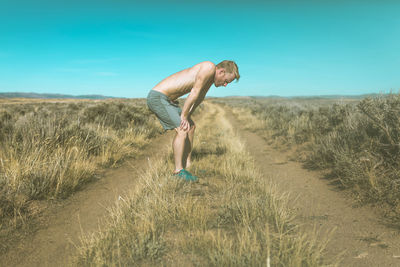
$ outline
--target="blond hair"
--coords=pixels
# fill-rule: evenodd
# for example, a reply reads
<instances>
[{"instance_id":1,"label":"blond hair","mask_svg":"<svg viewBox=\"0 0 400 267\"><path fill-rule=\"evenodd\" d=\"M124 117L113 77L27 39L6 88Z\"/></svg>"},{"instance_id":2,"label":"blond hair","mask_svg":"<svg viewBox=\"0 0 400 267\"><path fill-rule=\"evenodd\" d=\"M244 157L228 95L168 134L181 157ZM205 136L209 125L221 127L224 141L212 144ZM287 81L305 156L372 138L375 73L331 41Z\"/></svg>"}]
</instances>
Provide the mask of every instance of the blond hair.
<instances>
[{"instance_id":1,"label":"blond hair","mask_svg":"<svg viewBox=\"0 0 400 267\"><path fill-rule=\"evenodd\" d=\"M240 77L237 64L233 61L228 60L224 60L216 65L217 68L221 68L225 69L225 71L229 73L233 73L235 76L236 81L238 81Z\"/></svg>"}]
</instances>

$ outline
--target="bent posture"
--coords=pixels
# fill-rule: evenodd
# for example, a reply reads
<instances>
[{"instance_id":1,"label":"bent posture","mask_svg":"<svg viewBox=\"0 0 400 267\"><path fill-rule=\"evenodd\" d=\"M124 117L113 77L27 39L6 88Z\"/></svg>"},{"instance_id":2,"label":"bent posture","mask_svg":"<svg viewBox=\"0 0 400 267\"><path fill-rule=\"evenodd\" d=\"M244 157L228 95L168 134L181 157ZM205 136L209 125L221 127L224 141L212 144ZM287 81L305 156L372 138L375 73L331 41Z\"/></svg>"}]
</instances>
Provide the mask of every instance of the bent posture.
<instances>
[{"instance_id":1,"label":"bent posture","mask_svg":"<svg viewBox=\"0 0 400 267\"><path fill-rule=\"evenodd\" d=\"M174 174L187 180L196 180L198 179L186 170L191 164L191 154L194 136L195 124L191 118L191 116L198 105L204 100L205 96L212 84L217 87L222 86L226 86L235 79L238 81L240 77L236 63L232 61L225 60L216 65L209 61L202 62L191 67L176 73L164 79L153 88L148 95L147 100L147 104L150 110L154 112L165 130L170 130L174 129L176 133L172 143L175 163L175 169ZM184 104L182 110L178 105L177 98L190 92Z\"/></svg>"}]
</instances>

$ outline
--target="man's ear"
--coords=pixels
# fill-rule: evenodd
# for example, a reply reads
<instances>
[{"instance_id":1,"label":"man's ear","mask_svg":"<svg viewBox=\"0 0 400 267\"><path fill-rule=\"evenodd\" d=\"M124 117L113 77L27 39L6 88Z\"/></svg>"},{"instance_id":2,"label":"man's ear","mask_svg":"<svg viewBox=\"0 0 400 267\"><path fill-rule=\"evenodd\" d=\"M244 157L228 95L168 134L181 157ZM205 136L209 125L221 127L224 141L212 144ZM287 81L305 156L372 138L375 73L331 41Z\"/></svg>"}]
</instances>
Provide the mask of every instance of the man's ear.
<instances>
[{"instance_id":1,"label":"man's ear","mask_svg":"<svg viewBox=\"0 0 400 267\"><path fill-rule=\"evenodd\" d=\"M221 68L218 70L220 75L226 74L225 73L225 69Z\"/></svg>"}]
</instances>

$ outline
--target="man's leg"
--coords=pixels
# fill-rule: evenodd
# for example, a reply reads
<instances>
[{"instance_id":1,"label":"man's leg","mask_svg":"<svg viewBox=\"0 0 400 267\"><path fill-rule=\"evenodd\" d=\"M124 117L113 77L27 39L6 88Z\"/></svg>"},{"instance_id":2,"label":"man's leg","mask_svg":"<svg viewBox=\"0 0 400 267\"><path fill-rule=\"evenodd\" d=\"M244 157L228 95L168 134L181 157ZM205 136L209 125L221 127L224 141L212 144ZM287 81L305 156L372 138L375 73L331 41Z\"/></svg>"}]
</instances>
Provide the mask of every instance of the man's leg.
<instances>
[{"instance_id":1,"label":"man's leg","mask_svg":"<svg viewBox=\"0 0 400 267\"><path fill-rule=\"evenodd\" d=\"M175 173L179 172L180 170L184 168L183 164L184 152L185 154L186 139L188 139L188 131L184 131L179 129L180 128L175 128L176 134L173 140L173 149L175 164Z\"/></svg>"},{"instance_id":2,"label":"man's leg","mask_svg":"<svg viewBox=\"0 0 400 267\"><path fill-rule=\"evenodd\" d=\"M187 141L185 147L185 152L183 160L184 166L185 164L184 168L186 168L190 167L191 163L191 154L192 154L194 135L196 125L193 123L188 133L188 136Z\"/></svg>"}]
</instances>

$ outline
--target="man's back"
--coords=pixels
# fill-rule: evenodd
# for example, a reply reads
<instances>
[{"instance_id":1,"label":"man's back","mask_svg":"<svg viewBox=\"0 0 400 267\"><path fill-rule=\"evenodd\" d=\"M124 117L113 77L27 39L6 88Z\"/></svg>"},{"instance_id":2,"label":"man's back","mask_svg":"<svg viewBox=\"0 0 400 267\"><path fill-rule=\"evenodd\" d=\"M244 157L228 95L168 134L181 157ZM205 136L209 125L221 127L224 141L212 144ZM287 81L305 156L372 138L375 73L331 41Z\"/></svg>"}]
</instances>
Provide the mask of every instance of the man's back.
<instances>
[{"instance_id":1,"label":"man's back","mask_svg":"<svg viewBox=\"0 0 400 267\"><path fill-rule=\"evenodd\" d=\"M158 91L168 96L170 100L174 100L183 95L189 93L195 84L196 78L199 72L202 67L212 65L215 69L215 65L209 61L205 61L195 65L192 67L183 70L171 75L163 80L154 87L153 90ZM211 78L209 85L207 89L212 86L212 80Z\"/></svg>"}]
</instances>

